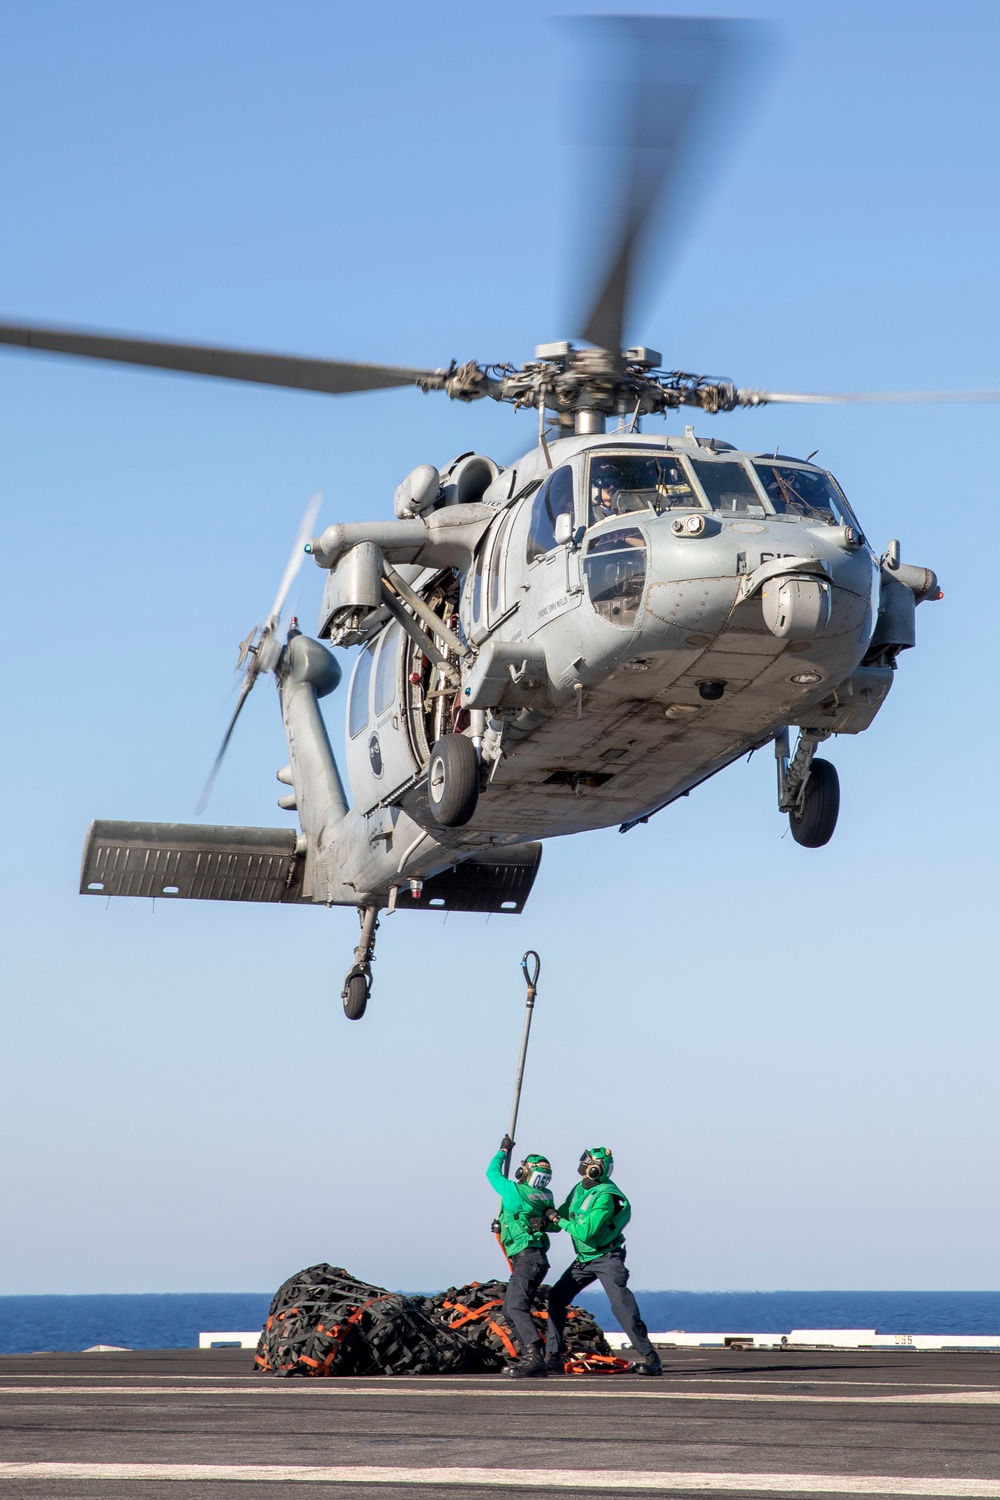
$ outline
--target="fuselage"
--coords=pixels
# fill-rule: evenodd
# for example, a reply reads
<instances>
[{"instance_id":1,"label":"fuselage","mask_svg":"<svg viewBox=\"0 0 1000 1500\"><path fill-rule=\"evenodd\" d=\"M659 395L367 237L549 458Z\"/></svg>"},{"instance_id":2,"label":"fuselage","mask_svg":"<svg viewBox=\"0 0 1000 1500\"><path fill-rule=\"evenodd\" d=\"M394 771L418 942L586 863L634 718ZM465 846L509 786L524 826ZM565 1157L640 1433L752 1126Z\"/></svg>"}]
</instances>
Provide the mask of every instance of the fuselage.
<instances>
[{"instance_id":1,"label":"fuselage","mask_svg":"<svg viewBox=\"0 0 1000 1500\"><path fill-rule=\"evenodd\" d=\"M503 472L492 464L476 502L492 510L465 571L414 570L414 586L473 649L453 693L397 622L388 624L360 651L349 691L347 765L358 828L347 844L368 847L364 880L375 894L486 847L641 820L790 724L853 732L868 725L891 684L892 662L866 661L878 616L880 566L832 476L804 461L737 452L720 443L620 434L569 437L534 450ZM453 730L476 734L489 768L473 819L463 828L440 830L428 815L422 776L433 739Z\"/></svg>"}]
</instances>

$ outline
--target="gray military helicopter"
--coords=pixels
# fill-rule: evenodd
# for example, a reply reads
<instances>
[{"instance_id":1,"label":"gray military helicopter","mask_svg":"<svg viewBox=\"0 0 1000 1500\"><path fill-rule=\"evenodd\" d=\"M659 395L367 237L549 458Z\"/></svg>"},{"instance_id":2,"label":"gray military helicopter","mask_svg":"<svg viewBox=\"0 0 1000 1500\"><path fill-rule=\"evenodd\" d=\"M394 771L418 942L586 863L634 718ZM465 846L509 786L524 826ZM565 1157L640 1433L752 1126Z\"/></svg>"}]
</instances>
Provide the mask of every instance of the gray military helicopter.
<instances>
[{"instance_id":1,"label":"gray military helicopter","mask_svg":"<svg viewBox=\"0 0 1000 1500\"><path fill-rule=\"evenodd\" d=\"M833 736L867 730L887 697L901 652L914 646L916 605L942 597L933 571L901 562L898 542L873 550L836 479L807 458L740 450L712 436L650 434L642 421L688 407L712 414L784 401L997 399L997 393L820 396L774 392L664 369L660 353L622 341L642 249L665 225L745 40L744 27L712 20L593 18L600 56L616 56L615 123L597 119L616 155L618 203L578 342L544 343L524 366L465 364L430 370L358 364L9 324L0 328L0 342L31 349L338 394L410 385L468 403L487 398L537 412L537 443L510 465L470 449L443 467L422 462L395 489L393 520L335 523L314 537L311 506L271 613L241 644L242 692L212 772L214 777L248 692L263 673L275 675L288 749L279 806L298 815L299 830L95 821L87 835L81 883L83 893L356 906L362 932L341 994L350 1019L366 1011L379 913L406 909L520 913L533 885L544 838L611 826L629 831L752 750L775 746L778 805L799 845L821 847L833 836L840 802L837 772L816 750ZM292 576L306 553L328 573L316 640L279 623ZM319 705L342 679L330 647L358 648L348 691L346 765L353 803L348 801Z\"/></svg>"}]
</instances>

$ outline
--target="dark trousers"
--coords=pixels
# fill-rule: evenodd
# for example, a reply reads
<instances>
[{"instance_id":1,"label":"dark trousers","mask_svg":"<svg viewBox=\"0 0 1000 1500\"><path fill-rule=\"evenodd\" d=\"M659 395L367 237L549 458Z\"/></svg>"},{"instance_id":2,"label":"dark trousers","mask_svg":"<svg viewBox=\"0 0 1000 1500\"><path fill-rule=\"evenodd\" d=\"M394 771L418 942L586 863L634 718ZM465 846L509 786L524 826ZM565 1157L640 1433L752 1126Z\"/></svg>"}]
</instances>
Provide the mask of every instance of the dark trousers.
<instances>
[{"instance_id":1,"label":"dark trousers","mask_svg":"<svg viewBox=\"0 0 1000 1500\"><path fill-rule=\"evenodd\" d=\"M585 1263L578 1261L569 1266L552 1288L549 1298L546 1354L558 1354L562 1352L567 1309L577 1295L595 1280L599 1280L608 1298L613 1313L630 1342L642 1358L653 1352L646 1326L641 1318L634 1295L628 1287L629 1273L625 1265L624 1250L617 1250Z\"/></svg>"},{"instance_id":2,"label":"dark trousers","mask_svg":"<svg viewBox=\"0 0 1000 1500\"><path fill-rule=\"evenodd\" d=\"M513 1329L522 1354L526 1353L532 1346L541 1344L541 1336L531 1314L532 1301L549 1267L548 1259L542 1248L528 1247L513 1257L510 1262L511 1269L503 1304L503 1314Z\"/></svg>"}]
</instances>

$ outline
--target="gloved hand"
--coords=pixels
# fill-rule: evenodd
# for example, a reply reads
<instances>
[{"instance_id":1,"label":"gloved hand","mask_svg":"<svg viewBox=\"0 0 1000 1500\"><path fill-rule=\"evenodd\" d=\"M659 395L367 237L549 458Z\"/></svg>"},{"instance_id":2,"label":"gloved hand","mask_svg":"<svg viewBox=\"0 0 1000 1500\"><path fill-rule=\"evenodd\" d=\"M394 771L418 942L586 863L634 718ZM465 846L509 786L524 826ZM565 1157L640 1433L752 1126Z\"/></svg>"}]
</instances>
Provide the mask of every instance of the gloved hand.
<instances>
[{"instance_id":1,"label":"gloved hand","mask_svg":"<svg viewBox=\"0 0 1000 1500\"><path fill-rule=\"evenodd\" d=\"M515 1143L509 1135L510 1134L505 1134L500 1144L500 1150L505 1153L511 1153Z\"/></svg>"},{"instance_id":2,"label":"gloved hand","mask_svg":"<svg viewBox=\"0 0 1000 1500\"><path fill-rule=\"evenodd\" d=\"M546 1209L545 1214L545 1218L549 1224L558 1227L560 1223L560 1217L555 1207Z\"/></svg>"}]
</instances>

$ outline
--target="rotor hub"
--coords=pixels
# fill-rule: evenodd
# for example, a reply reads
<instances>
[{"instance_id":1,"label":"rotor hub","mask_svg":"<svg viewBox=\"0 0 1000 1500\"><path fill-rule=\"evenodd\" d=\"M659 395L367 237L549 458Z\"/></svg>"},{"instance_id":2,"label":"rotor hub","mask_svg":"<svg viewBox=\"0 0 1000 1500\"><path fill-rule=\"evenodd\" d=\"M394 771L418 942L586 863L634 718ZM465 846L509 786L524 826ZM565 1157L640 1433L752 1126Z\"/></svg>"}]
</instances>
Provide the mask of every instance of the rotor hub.
<instances>
[{"instance_id":1,"label":"rotor hub","mask_svg":"<svg viewBox=\"0 0 1000 1500\"><path fill-rule=\"evenodd\" d=\"M605 416L640 416L688 405L713 413L732 410L743 397L732 381L675 371L654 373L662 358L656 351L640 347L618 352L597 348L575 348L570 342L540 345L533 360L520 367L508 364L481 366L472 361L435 372L419 382L424 391L442 389L453 399L472 401L487 397L519 407L535 407L550 412L561 425L570 425L577 414L591 412Z\"/></svg>"}]
</instances>

